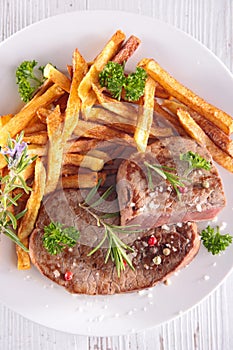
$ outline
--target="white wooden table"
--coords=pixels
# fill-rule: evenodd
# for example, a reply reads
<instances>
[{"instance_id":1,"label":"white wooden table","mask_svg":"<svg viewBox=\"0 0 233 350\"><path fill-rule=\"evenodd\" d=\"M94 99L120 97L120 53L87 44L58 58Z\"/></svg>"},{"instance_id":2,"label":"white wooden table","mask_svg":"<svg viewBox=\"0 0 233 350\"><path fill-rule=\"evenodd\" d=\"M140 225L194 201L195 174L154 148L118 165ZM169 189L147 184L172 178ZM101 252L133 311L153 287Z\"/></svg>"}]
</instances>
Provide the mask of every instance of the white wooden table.
<instances>
[{"instance_id":1,"label":"white wooden table","mask_svg":"<svg viewBox=\"0 0 233 350\"><path fill-rule=\"evenodd\" d=\"M128 336L104 338L77 336L61 333L33 323L27 320L0 304L0 350L53 350L81 350L85 349L98 350L134 349L163 350L188 350L192 349L215 350L233 350L233 272L220 287L198 305L188 312L174 320L142 333ZM232 72L233 70L233 0L49 0L0 0L0 42L25 26L44 18L65 12L79 10L99 10L107 9L128 11L157 18L176 26L195 37L213 51Z\"/></svg>"}]
</instances>

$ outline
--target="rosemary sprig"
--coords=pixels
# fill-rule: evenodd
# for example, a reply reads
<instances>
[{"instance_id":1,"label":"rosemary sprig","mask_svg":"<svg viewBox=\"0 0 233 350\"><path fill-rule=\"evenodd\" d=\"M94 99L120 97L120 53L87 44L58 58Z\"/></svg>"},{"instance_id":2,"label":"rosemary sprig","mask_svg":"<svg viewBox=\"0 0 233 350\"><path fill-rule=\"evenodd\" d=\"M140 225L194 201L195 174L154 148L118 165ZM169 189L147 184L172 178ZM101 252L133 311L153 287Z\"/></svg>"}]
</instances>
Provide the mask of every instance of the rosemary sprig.
<instances>
[{"instance_id":1,"label":"rosemary sprig","mask_svg":"<svg viewBox=\"0 0 233 350\"><path fill-rule=\"evenodd\" d=\"M104 230L104 234L102 239L95 248L88 253L88 257L92 255L96 252L107 242L107 250L105 258L105 263L107 263L110 257L115 264L118 276L119 278L122 271L125 270L126 263L134 271L134 267L130 258L127 253L135 251L131 247L126 244L119 238L119 234L137 233L141 231L134 228L139 226L138 225L120 226L107 223L105 220L106 219L118 216L120 212L110 213L104 213L103 215L99 215L92 210L102 203L111 194L113 190L112 186L107 189L98 200L91 204L90 203L94 196L97 192L100 185L100 181L89 193L86 199L83 203L79 203L79 206L86 211L93 217L94 217L97 223L97 226L101 226Z\"/></svg>"},{"instance_id":2,"label":"rosemary sprig","mask_svg":"<svg viewBox=\"0 0 233 350\"><path fill-rule=\"evenodd\" d=\"M145 167L146 166L148 174L148 181L149 189L154 191L154 187L153 183L151 169L164 179L168 181L171 184L175 191L179 200L181 199L181 193L180 188L185 187L185 184L182 182L188 180L185 178L180 177L174 173L176 170L175 168L159 165L151 164L146 161L144 163Z\"/></svg>"},{"instance_id":3,"label":"rosemary sprig","mask_svg":"<svg viewBox=\"0 0 233 350\"><path fill-rule=\"evenodd\" d=\"M15 232L17 228L17 221L25 214L26 210L22 211L16 215L12 214L11 206L17 206L18 201L22 195L22 193L13 196L13 192L15 189L22 188L27 194L32 189L28 187L21 174L24 169L36 159L36 157L29 158L27 154L27 144L23 140L23 132L19 135L17 135L15 140L9 137L8 139L7 146L3 148L0 146L0 152L4 157L7 163L8 170L8 174L4 176L0 176L0 182L1 186L0 191L0 233L4 234L22 248L23 250L28 251L28 250L21 242Z\"/></svg>"}]
</instances>

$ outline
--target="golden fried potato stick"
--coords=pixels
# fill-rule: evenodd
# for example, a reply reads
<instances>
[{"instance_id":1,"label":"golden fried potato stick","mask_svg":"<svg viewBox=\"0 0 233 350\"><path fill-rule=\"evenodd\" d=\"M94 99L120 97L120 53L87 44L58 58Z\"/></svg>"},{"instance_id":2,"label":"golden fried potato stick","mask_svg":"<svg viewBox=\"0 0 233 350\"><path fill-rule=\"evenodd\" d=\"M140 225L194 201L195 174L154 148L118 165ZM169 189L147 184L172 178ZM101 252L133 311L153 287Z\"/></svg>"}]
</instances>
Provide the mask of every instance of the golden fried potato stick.
<instances>
[{"instance_id":1,"label":"golden fried potato stick","mask_svg":"<svg viewBox=\"0 0 233 350\"><path fill-rule=\"evenodd\" d=\"M213 159L220 165L231 172L233 172L233 158L226 153L221 149L215 145L212 141L205 133L197 123L193 120L188 111L184 110L181 108L177 110L177 114L181 123L186 131L188 135L189 135L200 144L206 147L212 156Z\"/></svg>"},{"instance_id":2,"label":"golden fried potato stick","mask_svg":"<svg viewBox=\"0 0 233 350\"><path fill-rule=\"evenodd\" d=\"M164 109L162 107L155 99L154 107L154 111L160 116L161 116L171 124L175 129L180 136L185 136L187 135L185 131L180 123L178 118L176 114L171 115L171 114Z\"/></svg>"},{"instance_id":3,"label":"golden fried potato stick","mask_svg":"<svg viewBox=\"0 0 233 350\"><path fill-rule=\"evenodd\" d=\"M97 185L99 180L98 173L96 172L91 172L89 173L81 173L77 175L63 176L62 179L61 184L59 181L58 186L58 188L64 188L62 189L69 188L91 188Z\"/></svg>"},{"instance_id":4,"label":"golden fried potato stick","mask_svg":"<svg viewBox=\"0 0 233 350\"><path fill-rule=\"evenodd\" d=\"M146 70L148 74L166 90L167 90L170 95L174 96L178 100L186 105L198 113L203 116L217 126L228 135L233 132L233 121L232 117L223 111L214 106L207 102L203 99L187 88L179 82L166 71L153 59L144 59L138 64Z\"/></svg>"},{"instance_id":5,"label":"golden fried potato stick","mask_svg":"<svg viewBox=\"0 0 233 350\"><path fill-rule=\"evenodd\" d=\"M18 230L18 237L22 240L28 237L31 233L34 227L42 199L44 195L46 179L46 172L43 164L41 159L37 158L35 166L35 173L32 191L28 200L26 204L27 211L21 220Z\"/></svg>"},{"instance_id":6,"label":"golden fried potato stick","mask_svg":"<svg viewBox=\"0 0 233 350\"><path fill-rule=\"evenodd\" d=\"M116 139L121 139L130 144L134 144L134 141L132 137L126 133L123 132L115 129L109 126L99 124L90 122L88 121L80 120L78 124L73 133L76 136L80 137L84 137L96 139L104 141L110 141Z\"/></svg>"},{"instance_id":7,"label":"golden fried potato stick","mask_svg":"<svg viewBox=\"0 0 233 350\"><path fill-rule=\"evenodd\" d=\"M45 195L55 190L60 176L62 163L63 153L63 144L62 140L63 124L64 119L61 114L59 106L57 105L53 112L47 116L47 126L49 142L48 148L47 163L47 175L46 184Z\"/></svg>"},{"instance_id":8,"label":"golden fried potato stick","mask_svg":"<svg viewBox=\"0 0 233 350\"><path fill-rule=\"evenodd\" d=\"M6 114L8 115L4 115L0 116L0 132L1 130L1 129L4 125L8 123L13 116L13 114Z\"/></svg>"},{"instance_id":9,"label":"golden fried potato stick","mask_svg":"<svg viewBox=\"0 0 233 350\"><path fill-rule=\"evenodd\" d=\"M171 100L164 100L162 105L173 113L177 113L177 110L180 108L187 110L195 121L212 141L225 152L229 154L232 158L233 156L233 141L220 129L215 125L208 120L203 117L196 112L189 109L189 108L182 104L178 102Z\"/></svg>"},{"instance_id":10,"label":"golden fried potato stick","mask_svg":"<svg viewBox=\"0 0 233 350\"><path fill-rule=\"evenodd\" d=\"M47 147L45 145L29 144L28 147L27 153L29 156L33 156L38 155L36 156L42 157L47 155Z\"/></svg>"},{"instance_id":11,"label":"golden fried potato stick","mask_svg":"<svg viewBox=\"0 0 233 350\"><path fill-rule=\"evenodd\" d=\"M78 89L78 93L83 105L82 109L85 116L85 110L92 106L95 102L95 94L92 93L92 83L97 83L99 74L107 63L109 61L113 58L118 51L121 45L125 39L125 35L122 31L118 30L118 31L114 33L103 49L95 59L89 70L85 76L80 84Z\"/></svg>"},{"instance_id":12,"label":"golden fried potato stick","mask_svg":"<svg viewBox=\"0 0 233 350\"><path fill-rule=\"evenodd\" d=\"M48 116L52 111L51 109L42 107L43 108L39 108L37 111L37 116L41 123L46 125L47 127L47 121L46 121Z\"/></svg>"},{"instance_id":13,"label":"golden fried potato stick","mask_svg":"<svg viewBox=\"0 0 233 350\"><path fill-rule=\"evenodd\" d=\"M4 126L1 130L0 137L0 146L4 146L7 142L8 136L13 137L17 134L24 130L26 126L32 119L35 115L38 108L44 106L46 106L52 102L57 98L65 92L59 86L53 85L42 95L31 101L18 113L6 124ZM4 167L6 163L2 155L1 154L0 161L0 169Z\"/></svg>"},{"instance_id":14,"label":"golden fried potato stick","mask_svg":"<svg viewBox=\"0 0 233 350\"><path fill-rule=\"evenodd\" d=\"M92 86L93 90L95 93L99 103L106 109L118 115L127 120L131 120L136 122L137 120L137 110L132 104L125 102L121 102L105 95L99 87L98 85L93 83Z\"/></svg>"},{"instance_id":15,"label":"golden fried potato stick","mask_svg":"<svg viewBox=\"0 0 233 350\"><path fill-rule=\"evenodd\" d=\"M65 113L65 117L63 133L62 138L64 143L70 138L74 130L78 123L80 110L81 106L81 102L80 98L78 94L78 88L88 69L88 66L85 60L81 55L77 48L73 54L73 69L72 80L69 97Z\"/></svg>"},{"instance_id":16,"label":"golden fried potato stick","mask_svg":"<svg viewBox=\"0 0 233 350\"><path fill-rule=\"evenodd\" d=\"M89 115L89 121L93 122L97 122L105 125L112 128L119 130L119 132L134 134L136 125L136 117L135 120L130 120L123 117L106 109L100 108L91 108ZM152 123L152 126L150 132L150 137L153 138L164 137L168 137L173 135L171 128L165 127L159 127Z\"/></svg>"},{"instance_id":17,"label":"golden fried potato stick","mask_svg":"<svg viewBox=\"0 0 233 350\"><path fill-rule=\"evenodd\" d=\"M141 152L145 152L150 134L150 132L153 120L154 104L155 85L156 85L154 80L149 77L148 77L145 84L144 95L144 103L142 107L142 111L141 112L141 107L139 110L136 127L134 135L134 139L136 143L138 151Z\"/></svg>"},{"instance_id":18,"label":"golden fried potato stick","mask_svg":"<svg viewBox=\"0 0 233 350\"><path fill-rule=\"evenodd\" d=\"M114 62L121 64L123 64L128 61L129 58L131 57L138 47L140 45L141 41L140 39L133 35L132 34L122 46L115 56L111 59Z\"/></svg>"},{"instance_id":19,"label":"golden fried potato stick","mask_svg":"<svg viewBox=\"0 0 233 350\"><path fill-rule=\"evenodd\" d=\"M30 260L29 253L25 252L22 248L17 245L16 246L17 262L17 266L18 270L25 270L30 269L31 263L30 265ZM28 248L29 244L29 240L27 236L26 238L21 240L21 241L24 245L24 246Z\"/></svg>"},{"instance_id":20,"label":"golden fried potato stick","mask_svg":"<svg viewBox=\"0 0 233 350\"><path fill-rule=\"evenodd\" d=\"M41 131L37 133L33 133L29 135L25 135L23 139L23 140L29 144L35 144L42 145L46 145L46 144L48 140L48 136L46 131Z\"/></svg>"},{"instance_id":21,"label":"golden fried potato stick","mask_svg":"<svg viewBox=\"0 0 233 350\"><path fill-rule=\"evenodd\" d=\"M103 169L104 164L104 160L91 156L87 155L83 155L75 153L69 153L64 155L63 164L66 165L68 164L78 166L85 168L88 168L93 171L99 171Z\"/></svg>"},{"instance_id":22,"label":"golden fried potato stick","mask_svg":"<svg viewBox=\"0 0 233 350\"><path fill-rule=\"evenodd\" d=\"M25 129L25 128L33 118L35 116L37 109L48 105L58 98L60 96L64 94L64 90L62 90L58 85L53 85L42 95L33 100L28 103L22 111L20 111L6 124L4 126L1 130L0 139L0 144L1 146L5 145L7 140L8 134L12 137L19 133L21 131Z\"/></svg>"},{"instance_id":23,"label":"golden fried potato stick","mask_svg":"<svg viewBox=\"0 0 233 350\"><path fill-rule=\"evenodd\" d=\"M71 82L69 78L49 63L45 66L44 71L44 76L55 83L57 85L64 90L69 93L70 92L70 88Z\"/></svg>"}]
</instances>

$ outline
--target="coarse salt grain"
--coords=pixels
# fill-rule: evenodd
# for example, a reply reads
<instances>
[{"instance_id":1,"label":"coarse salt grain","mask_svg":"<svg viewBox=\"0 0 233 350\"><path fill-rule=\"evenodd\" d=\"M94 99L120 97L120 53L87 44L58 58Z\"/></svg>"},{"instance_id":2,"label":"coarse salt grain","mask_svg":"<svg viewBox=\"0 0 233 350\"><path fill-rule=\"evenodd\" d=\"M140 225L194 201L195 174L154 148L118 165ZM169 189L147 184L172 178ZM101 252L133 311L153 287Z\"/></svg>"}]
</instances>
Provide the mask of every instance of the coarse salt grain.
<instances>
[{"instance_id":1,"label":"coarse salt grain","mask_svg":"<svg viewBox=\"0 0 233 350\"><path fill-rule=\"evenodd\" d=\"M55 278L58 278L60 276L60 272L58 270L54 270L53 273Z\"/></svg>"},{"instance_id":2,"label":"coarse salt grain","mask_svg":"<svg viewBox=\"0 0 233 350\"><path fill-rule=\"evenodd\" d=\"M164 226L163 224L161 228L164 230L169 231L169 229L170 229L168 225L164 224Z\"/></svg>"},{"instance_id":3,"label":"coarse salt grain","mask_svg":"<svg viewBox=\"0 0 233 350\"><path fill-rule=\"evenodd\" d=\"M202 212L202 208L201 204L197 204L196 206L196 210L199 212Z\"/></svg>"},{"instance_id":4,"label":"coarse salt grain","mask_svg":"<svg viewBox=\"0 0 233 350\"><path fill-rule=\"evenodd\" d=\"M223 230L227 227L227 223L226 222L222 222L220 228L220 230Z\"/></svg>"},{"instance_id":5,"label":"coarse salt grain","mask_svg":"<svg viewBox=\"0 0 233 350\"><path fill-rule=\"evenodd\" d=\"M209 275L205 275L204 278L205 281L207 281L211 278L210 277Z\"/></svg>"}]
</instances>

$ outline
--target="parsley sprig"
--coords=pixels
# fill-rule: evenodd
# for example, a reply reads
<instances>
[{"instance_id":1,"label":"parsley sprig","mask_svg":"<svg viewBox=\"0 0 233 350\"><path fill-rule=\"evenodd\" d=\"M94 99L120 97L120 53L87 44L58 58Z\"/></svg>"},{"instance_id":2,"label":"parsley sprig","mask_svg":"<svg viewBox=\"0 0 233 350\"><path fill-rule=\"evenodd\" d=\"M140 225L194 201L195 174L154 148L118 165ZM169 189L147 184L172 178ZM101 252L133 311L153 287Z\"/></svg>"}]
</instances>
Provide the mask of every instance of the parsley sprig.
<instances>
[{"instance_id":1,"label":"parsley sprig","mask_svg":"<svg viewBox=\"0 0 233 350\"><path fill-rule=\"evenodd\" d=\"M42 85L45 80L43 73L44 68L45 67L41 66L36 69L36 67L38 63L34 60L30 61L24 61L17 67L16 72L16 82L18 85L18 91L22 100L25 102L29 102L31 99L35 91Z\"/></svg>"},{"instance_id":2,"label":"parsley sprig","mask_svg":"<svg viewBox=\"0 0 233 350\"><path fill-rule=\"evenodd\" d=\"M107 263L110 257L115 264L118 276L120 276L121 272L125 269L125 263L134 271L134 267L128 253L135 251L131 247L126 244L119 238L119 234L137 233L142 231L134 229L139 225L134 225L122 226L114 225L106 222L106 219L118 216L119 212L99 215L93 210L105 201L112 192L113 189L112 186L107 189L97 201L91 203L93 198L97 191L100 185L100 181L89 193L84 202L79 204L80 207L86 211L93 217L96 219L97 225L103 227L104 231L104 234L102 239L94 249L89 252L88 256L91 256L107 243L107 250L105 258L105 263Z\"/></svg>"},{"instance_id":3,"label":"parsley sprig","mask_svg":"<svg viewBox=\"0 0 233 350\"><path fill-rule=\"evenodd\" d=\"M147 168L148 176L148 181L149 189L153 191L154 190L154 186L152 178L152 174L151 169L164 179L168 181L171 184L175 191L179 200L181 199L181 192L180 188L185 187L185 185L183 181L187 181L187 179L186 178L182 178L175 174L176 169L175 168L159 165L151 164L146 161L145 160L144 164Z\"/></svg>"},{"instance_id":4,"label":"parsley sprig","mask_svg":"<svg viewBox=\"0 0 233 350\"><path fill-rule=\"evenodd\" d=\"M80 234L78 230L74 227L73 226L67 227L64 228L64 225L58 222L50 222L50 224L44 227L44 234L42 239L43 243L43 245L48 252L52 255L56 255L62 252L65 248L69 247L71 248L75 246L79 238Z\"/></svg>"},{"instance_id":5,"label":"parsley sprig","mask_svg":"<svg viewBox=\"0 0 233 350\"><path fill-rule=\"evenodd\" d=\"M18 220L26 213L26 209L22 211L15 215L14 214L12 209L18 205L18 201L22 195L22 192L14 195L14 190L18 189L22 189L27 193L32 190L27 185L21 174L24 169L37 158L36 156L31 158L27 155L27 144L23 140L23 132L19 135L17 135L15 139L8 138L7 147L0 147L0 152L4 157L7 163L8 173L4 176L0 176L0 185L1 183L0 192L0 233L4 234L22 248L23 250L28 251L28 249L23 245L18 237L15 232L17 228Z\"/></svg>"},{"instance_id":6,"label":"parsley sprig","mask_svg":"<svg viewBox=\"0 0 233 350\"><path fill-rule=\"evenodd\" d=\"M189 151L183 154L180 154L180 160L188 162L189 166L188 171L190 171L193 169L204 169L208 171L211 169L211 163L204 158L200 155L191 151Z\"/></svg>"},{"instance_id":7,"label":"parsley sprig","mask_svg":"<svg viewBox=\"0 0 233 350\"><path fill-rule=\"evenodd\" d=\"M221 234L220 231L219 226L215 227L217 228L213 228L208 225L201 233L201 239L206 249L214 255L219 254L220 252L225 250L232 242L233 237L231 235L227 234Z\"/></svg>"},{"instance_id":8,"label":"parsley sprig","mask_svg":"<svg viewBox=\"0 0 233 350\"><path fill-rule=\"evenodd\" d=\"M146 72L142 67L137 67L135 72L132 73L127 76L124 73L124 65L125 64L121 65L115 62L109 61L99 75L99 82L102 87L106 87L112 96L118 100L121 99L123 87L125 90L125 99L128 101L138 101L140 97L144 94L145 83L147 76Z\"/></svg>"}]
</instances>

